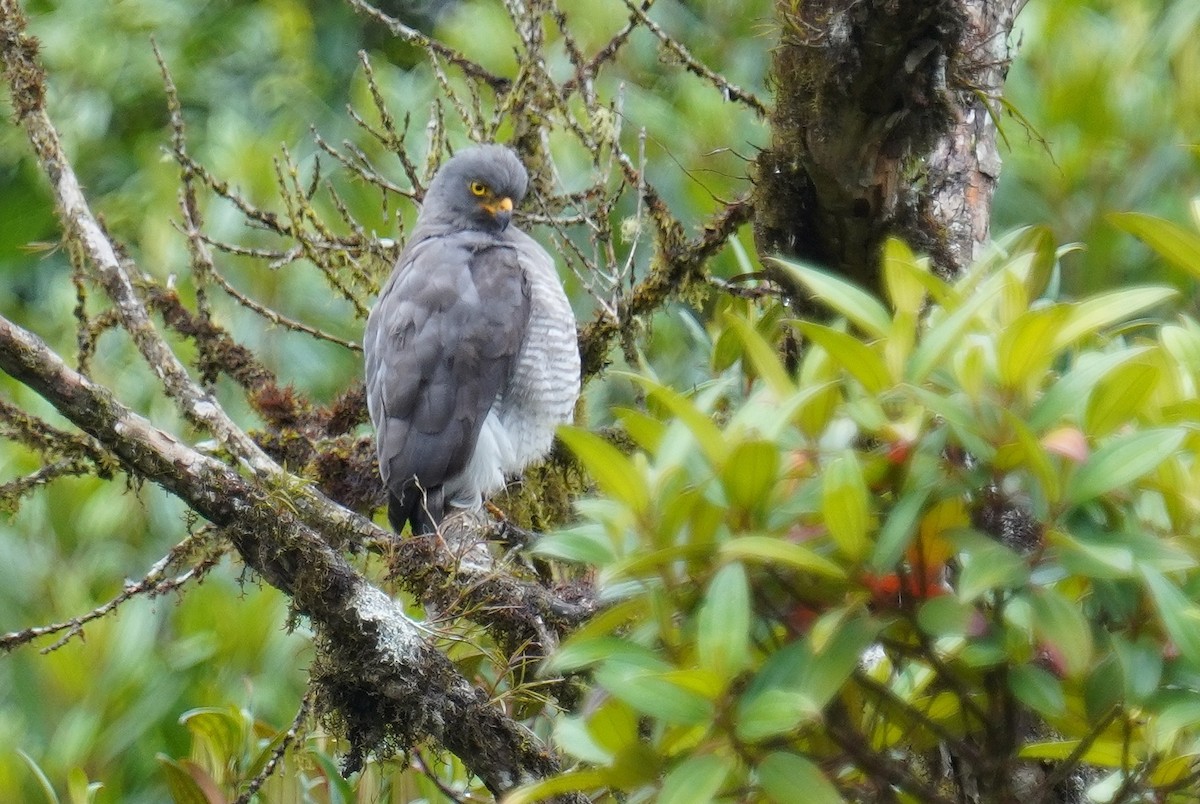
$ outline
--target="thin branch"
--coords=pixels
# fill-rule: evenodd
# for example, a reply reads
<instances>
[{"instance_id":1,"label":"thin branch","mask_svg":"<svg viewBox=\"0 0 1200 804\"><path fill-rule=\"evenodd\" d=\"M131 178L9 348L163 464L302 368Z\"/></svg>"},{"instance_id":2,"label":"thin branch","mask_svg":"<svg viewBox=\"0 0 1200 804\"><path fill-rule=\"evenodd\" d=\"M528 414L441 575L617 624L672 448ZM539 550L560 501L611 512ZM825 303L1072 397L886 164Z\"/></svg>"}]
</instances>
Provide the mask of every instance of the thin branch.
<instances>
[{"instance_id":1,"label":"thin branch","mask_svg":"<svg viewBox=\"0 0 1200 804\"><path fill-rule=\"evenodd\" d=\"M225 545L210 551L183 573L168 577L168 570L193 554L206 540L207 534L190 536L171 549L165 556L155 563L142 579L134 583L127 582L121 592L106 602L86 613L66 621L0 635L0 652L9 652L20 646L46 636L63 634L56 642L40 652L44 654L59 649L74 637L82 635L84 626L111 613L128 601L139 596L156 597L178 590L191 581L200 581L220 560L226 549Z\"/></svg>"},{"instance_id":2,"label":"thin branch","mask_svg":"<svg viewBox=\"0 0 1200 804\"><path fill-rule=\"evenodd\" d=\"M1056 763L1026 799L1035 802L1046 800L1056 786L1060 784L1078 769L1085 755L1110 724L1122 711L1122 705L1113 705L1102 718L1098 719L1067 757Z\"/></svg>"},{"instance_id":3,"label":"thin branch","mask_svg":"<svg viewBox=\"0 0 1200 804\"><path fill-rule=\"evenodd\" d=\"M74 171L63 150L58 132L45 109L45 72L36 58L36 47L25 31L25 21L15 0L0 0L0 53L10 85L14 109L25 130L43 173L49 178L64 235L86 257L100 283L114 303L124 327L151 369L159 376L164 388L191 421L204 427L261 475L279 475L282 470L231 420L215 399L191 379L184 366L155 328L137 293L126 262L119 256L91 210Z\"/></svg>"},{"instance_id":4,"label":"thin branch","mask_svg":"<svg viewBox=\"0 0 1200 804\"><path fill-rule=\"evenodd\" d=\"M890 756L884 753L871 750L869 741L851 725L851 719L839 701L829 707L825 717L826 734L864 770L869 778L881 781L899 790L913 795L924 804L957 804L954 800L947 797L894 762Z\"/></svg>"},{"instance_id":5,"label":"thin branch","mask_svg":"<svg viewBox=\"0 0 1200 804\"><path fill-rule=\"evenodd\" d=\"M597 51L581 70L577 70L575 75L563 85L564 95L573 92L577 85L591 81L601 66L615 58L617 54L627 41L640 22L638 12L645 14L653 4L654 0L643 0L638 10L631 13L626 23L601 49ZM561 29L565 24L565 14L556 10L556 21ZM585 95L589 92L585 89Z\"/></svg>"},{"instance_id":6,"label":"thin branch","mask_svg":"<svg viewBox=\"0 0 1200 804\"><path fill-rule=\"evenodd\" d=\"M362 346L356 342L347 340L286 316L252 299L239 291L220 272L214 271L210 274L210 279L239 304L254 312L274 325L289 330L304 333L316 339L330 342L354 352L362 352Z\"/></svg>"},{"instance_id":7,"label":"thin branch","mask_svg":"<svg viewBox=\"0 0 1200 804\"><path fill-rule=\"evenodd\" d=\"M49 484L58 478L72 476L76 477L93 474L96 470L95 466L77 459L63 459L46 464L37 470L22 477L3 483L0 487L0 507L10 512L18 507L20 499L35 490Z\"/></svg>"},{"instance_id":8,"label":"thin branch","mask_svg":"<svg viewBox=\"0 0 1200 804\"><path fill-rule=\"evenodd\" d=\"M312 690L306 690L296 714L279 743L273 750L267 761L256 775L247 783L245 788L236 800L236 804L249 804L255 795L280 766L286 753L296 742L311 712L314 696Z\"/></svg>"},{"instance_id":9,"label":"thin branch","mask_svg":"<svg viewBox=\"0 0 1200 804\"><path fill-rule=\"evenodd\" d=\"M769 108L753 94L731 83L723 76L710 69L691 54L682 43L668 34L648 16L647 11L630 0L622 0L634 17L661 41L663 45L682 62L687 70L711 83L720 91L726 99L742 103L750 107L762 118L769 115Z\"/></svg>"},{"instance_id":10,"label":"thin branch","mask_svg":"<svg viewBox=\"0 0 1200 804\"><path fill-rule=\"evenodd\" d=\"M585 378L598 373L606 364L608 351L627 322L633 318L657 310L665 300L689 282L702 278L703 264L724 245L740 226L750 220L754 209L748 197L738 199L716 214L705 226L702 235L691 240L684 239L680 225L671 217L662 199L647 184L644 197L650 217L658 230L656 238L656 257L647 276L628 292L620 320L599 314L582 328L580 334L580 347ZM630 163L627 169L633 181L637 181L637 172Z\"/></svg>"},{"instance_id":11,"label":"thin branch","mask_svg":"<svg viewBox=\"0 0 1200 804\"><path fill-rule=\"evenodd\" d=\"M406 25L363 0L347 0L350 6L361 13L379 22L394 35L457 66L468 76L487 85L500 94L506 91L512 83L507 79L494 75L453 48Z\"/></svg>"}]
</instances>

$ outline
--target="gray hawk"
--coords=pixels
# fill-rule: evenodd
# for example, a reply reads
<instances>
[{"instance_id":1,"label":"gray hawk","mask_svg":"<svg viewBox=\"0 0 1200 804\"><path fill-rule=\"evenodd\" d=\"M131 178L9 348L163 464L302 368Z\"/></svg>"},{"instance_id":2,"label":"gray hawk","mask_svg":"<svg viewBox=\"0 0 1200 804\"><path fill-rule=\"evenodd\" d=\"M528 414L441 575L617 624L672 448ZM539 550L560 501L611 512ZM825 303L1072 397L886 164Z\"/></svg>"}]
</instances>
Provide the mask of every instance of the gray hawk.
<instances>
[{"instance_id":1,"label":"gray hawk","mask_svg":"<svg viewBox=\"0 0 1200 804\"><path fill-rule=\"evenodd\" d=\"M450 506L472 509L550 450L556 426L570 420L581 385L575 320L550 255L538 243L510 223L513 208L525 195L528 176L517 156L505 146L485 145L463 150L444 163L431 180L416 226L368 319L364 339L368 407L377 436L377 458L388 496L388 519L398 534L409 523L414 534L434 532Z\"/></svg>"}]
</instances>

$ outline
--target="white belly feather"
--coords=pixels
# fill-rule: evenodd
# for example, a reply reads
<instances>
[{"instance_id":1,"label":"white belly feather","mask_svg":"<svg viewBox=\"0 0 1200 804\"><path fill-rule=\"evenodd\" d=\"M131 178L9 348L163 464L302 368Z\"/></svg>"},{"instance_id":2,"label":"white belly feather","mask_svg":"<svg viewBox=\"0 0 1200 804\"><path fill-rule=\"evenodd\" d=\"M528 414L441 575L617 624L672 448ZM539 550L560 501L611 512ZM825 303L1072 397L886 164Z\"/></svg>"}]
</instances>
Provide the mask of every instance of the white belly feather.
<instances>
[{"instance_id":1,"label":"white belly feather","mask_svg":"<svg viewBox=\"0 0 1200 804\"><path fill-rule=\"evenodd\" d=\"M445 484L447 501L459 508L478 508L486 497L503 488L507 478L519 475L526 467L544 457L550 451L556 427L571 421L580 386L580 361L574 316L552 263L541 249L522 249L521 262L532 289L530 319L510 384L487 414L475 449L463 473Z\"/></svg>"}]
</instances>

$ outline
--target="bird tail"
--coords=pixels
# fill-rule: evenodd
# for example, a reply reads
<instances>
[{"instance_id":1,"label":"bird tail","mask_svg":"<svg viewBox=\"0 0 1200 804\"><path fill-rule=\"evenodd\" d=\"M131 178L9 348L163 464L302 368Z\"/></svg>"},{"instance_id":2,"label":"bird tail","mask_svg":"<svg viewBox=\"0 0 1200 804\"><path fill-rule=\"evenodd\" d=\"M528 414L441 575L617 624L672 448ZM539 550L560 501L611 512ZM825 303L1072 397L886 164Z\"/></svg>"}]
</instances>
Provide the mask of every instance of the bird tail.
<instances>
[{"instance_id":1,"label":"bird tail","mask_svg":"<svg viewBox=\"0 0 1200 804\"><path fill-rule=\"evenodd\" d=\"M442 485L427 489L414 482L406 485L399 496L389 491L388 504L388 519L393 529L399 535L407 523L411 528L411 535L415 536L435 533L444 513L444 495Z\"/></svg>"}]
</instances>

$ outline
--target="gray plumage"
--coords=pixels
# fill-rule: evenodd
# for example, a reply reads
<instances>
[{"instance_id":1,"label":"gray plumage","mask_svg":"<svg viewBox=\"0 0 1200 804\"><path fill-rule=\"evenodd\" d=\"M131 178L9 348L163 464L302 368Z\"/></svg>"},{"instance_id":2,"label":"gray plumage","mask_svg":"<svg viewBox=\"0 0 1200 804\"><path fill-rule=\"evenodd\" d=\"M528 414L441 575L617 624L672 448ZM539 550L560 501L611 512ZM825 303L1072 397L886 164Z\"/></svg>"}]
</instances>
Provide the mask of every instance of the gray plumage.
<instances>
[{"instance_id":1,"label":"gray plumage","mask_svg":"<svg viewBox=\"0 0 1200 804\"><path fill-rule=\"evenodd\" d=\"M364 340L368 408L376 431L380 471L389 495L389 520L398 533L407 522L415 533L434 531L449 506L472 508L549 451L556 426L569 420L579 393L580 366L574 318L549 254L539 244L509 223L512 207L524 197L528 174L511 149L487 144L462 151L445 163L433 177L415 228L368 319Z\"/></svg>"}]
</instances>

